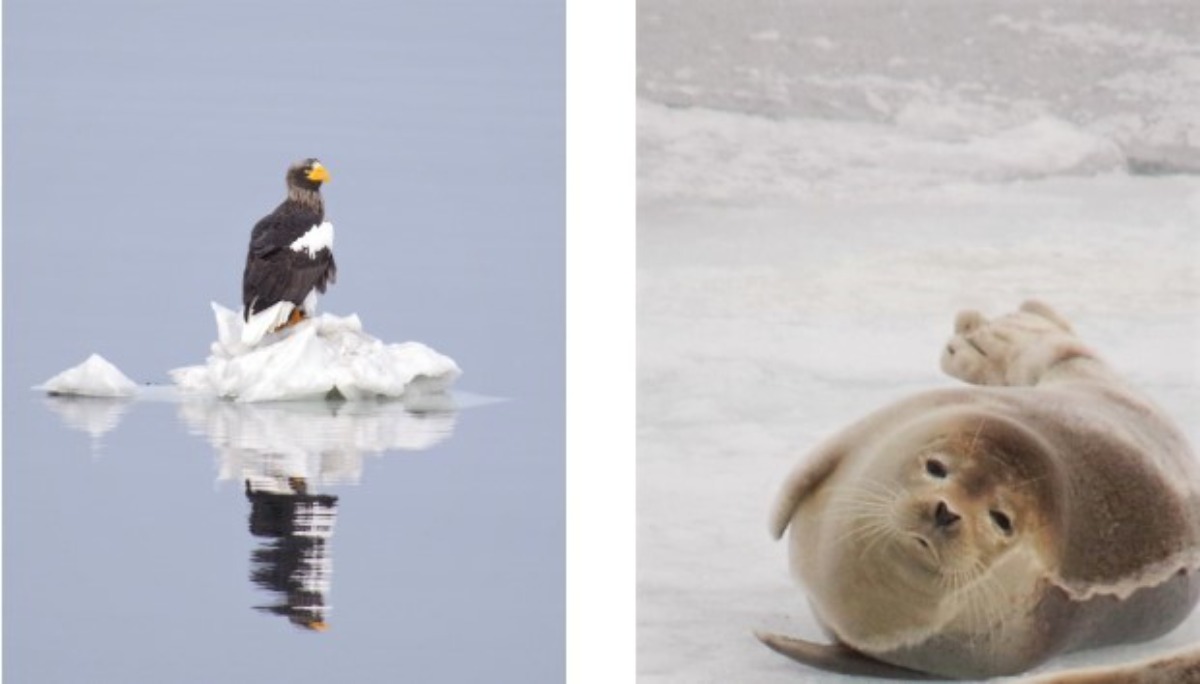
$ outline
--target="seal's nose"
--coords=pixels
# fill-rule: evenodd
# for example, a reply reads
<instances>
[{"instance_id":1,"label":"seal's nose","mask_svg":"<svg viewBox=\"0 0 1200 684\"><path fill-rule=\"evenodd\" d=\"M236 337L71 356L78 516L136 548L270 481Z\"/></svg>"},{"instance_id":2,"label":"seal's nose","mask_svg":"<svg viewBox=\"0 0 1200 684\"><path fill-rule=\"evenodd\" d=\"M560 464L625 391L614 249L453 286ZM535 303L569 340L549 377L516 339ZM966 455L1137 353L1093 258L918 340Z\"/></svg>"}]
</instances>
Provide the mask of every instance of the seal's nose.
<instances>
[{"instance_id":1,"label":"seal's nose","mask_svg":"<svg viewBox=\"0 0 1200 684\"><path fill-rule=\"evenodd\" d=\"M961 517L949 508L944 501L939 501L934 512L934 520L937 527L942 528L948 528L958 521Z\"/></svg>"}]
</instances>

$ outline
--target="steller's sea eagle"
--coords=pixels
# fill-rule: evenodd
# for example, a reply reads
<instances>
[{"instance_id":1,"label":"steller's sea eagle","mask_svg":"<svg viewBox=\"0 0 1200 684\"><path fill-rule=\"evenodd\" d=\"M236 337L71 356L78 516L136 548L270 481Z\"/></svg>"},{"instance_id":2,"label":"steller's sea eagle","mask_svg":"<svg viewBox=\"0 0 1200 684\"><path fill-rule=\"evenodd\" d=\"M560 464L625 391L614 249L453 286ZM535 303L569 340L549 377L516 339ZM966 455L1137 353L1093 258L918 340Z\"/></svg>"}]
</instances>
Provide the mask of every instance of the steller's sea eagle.
<instances>
[{"instance_id":1,"label":"steller's sea eagle","mask_svg":"<svg viewBox=\"0 0 1200 684\"><path fill-rule=\"evenodd\" d=\"M329 173L318 160L310 158L293 164L286 173L287 198L273 211L254 226L251 236L243 280L244 319L248 321L251 316L280 302L291 302L295 307L282 327L295 324L311 313L305 306L311 307L317 293L324 293L328 285L336 281L336 266L332 252L333 233L332 225L324 221L324 208L320 190L321 184L330 179Z\"/></svg>"}]
</instances>

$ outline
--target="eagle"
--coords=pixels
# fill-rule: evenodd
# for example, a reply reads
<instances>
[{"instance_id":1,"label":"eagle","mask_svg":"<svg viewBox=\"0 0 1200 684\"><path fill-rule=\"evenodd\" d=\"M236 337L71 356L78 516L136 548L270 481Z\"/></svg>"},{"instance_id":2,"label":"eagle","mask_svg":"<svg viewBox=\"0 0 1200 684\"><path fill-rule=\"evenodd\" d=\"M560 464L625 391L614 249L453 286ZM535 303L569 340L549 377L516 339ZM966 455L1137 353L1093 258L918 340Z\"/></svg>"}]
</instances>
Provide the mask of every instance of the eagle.
<instances>
[{"instance_id":1,"label":"eagle","mask_svg":"<svg viewBox=\"0 0 1200 684\"><path fill-rule=\"evenodd\" d=\"M336 266L332 252L333 232L332 225L325 222L323 200L320 193L321 184L330 180L329 172L316 158L308 158L290 165L286 174L287 196L283 202L254 226L251 235L243 279L244 320L281 302L290 302L294 307L278 327L282 328L298 323L310 314L317 293L323 293L336 279Z\"/></svg>"}]
</instances>

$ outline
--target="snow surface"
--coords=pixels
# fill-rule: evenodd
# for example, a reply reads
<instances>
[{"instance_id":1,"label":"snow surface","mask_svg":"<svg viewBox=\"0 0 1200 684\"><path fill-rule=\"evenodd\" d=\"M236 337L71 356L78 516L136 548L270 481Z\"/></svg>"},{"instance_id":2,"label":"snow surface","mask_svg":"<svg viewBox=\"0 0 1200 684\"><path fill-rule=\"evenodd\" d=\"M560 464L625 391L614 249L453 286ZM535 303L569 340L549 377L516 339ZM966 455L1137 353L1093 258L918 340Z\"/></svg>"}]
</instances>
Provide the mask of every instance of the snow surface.
<instances>
[{"instance_id":1,"label":"snow surface","mask_svg":"<svg viewBox=\"0 0 1200 684\"><path fill-rule=\"evenodd\" d=\"M938 371L939 352L961 307L1003 314L1031 296L1045 299L1075 323L1080 335L1175 418L1195 445L1200 436L1200 178L1168 173L1200 168L1200 4L1183 2L879 2L797 3L642 0L638 6L638 657L639 681L651 683L848 681L799 666L757 643L756 628L825 641L787 567L786 546L767 534L768 508L787 472L816 442L871 410L913 392L956 384ZM1148 644L1087 651L1053 660L1043 671L1128 660L1200 642L1200 611L1174 632Z\"/></svg>"},{"instance_id":2,"label":"snow surface","mask_svg":"<svg viewBox=\"0 0 1200 684\"><path fill-rule=\"evenodd\" d=\"M131 397L137 390L137 385L127 377L113 364L98 354L92 354L83 363L59 373L35 388L56 395L68 395L86 397Z\"/></svg>"},{"instance_id":3,"label":"snow surface","mask_svg":"<svg viewBox=\"0 0 1200 684\"><path fill-rule=\"evenodd\" d=\"M445 393L462 372L453 360L418 342L387 344L364 332L357 316L340 317L326 313L309 319L278 333L271 333L259 345L247 346L242 342L243 322L239 313L212 303L219 335L205 364L172 370L171 375L175 383L185 391L244 402L319 399L334 395L350 400L385 398L409 398L417 395Z\"/></svg>"},{"instance_id":4,"label":"snow surface","mask_svg":"<svg viewBox=\"0 0 1200 684\"><path fill-rule=\"evenodd\" d=\"M906 128L916 121L924 137L962 139L977 135L983 138L1048 116L1117 145L1131 167L1151 171L1200 169L1200 5L1190 0L1058 0L1030 3L977 0L967 3L950 0L795 0L743 0L734 7L724 0L645 0L638 4L638 93L642 98L669 106L751 113L767 119L872 123Z\"/></svg>"}]
</instances>

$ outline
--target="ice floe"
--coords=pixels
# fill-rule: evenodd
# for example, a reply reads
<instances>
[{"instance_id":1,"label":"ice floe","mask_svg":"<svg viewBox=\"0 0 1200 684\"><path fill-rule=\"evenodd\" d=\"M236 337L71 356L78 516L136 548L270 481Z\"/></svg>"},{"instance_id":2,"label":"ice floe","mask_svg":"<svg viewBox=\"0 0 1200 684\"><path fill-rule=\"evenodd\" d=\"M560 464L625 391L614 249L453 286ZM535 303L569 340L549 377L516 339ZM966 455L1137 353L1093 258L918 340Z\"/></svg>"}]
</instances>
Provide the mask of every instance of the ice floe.
<instances>
[{"instance_id":1,"label":"ice floe","mask_svg":"<svg viewBox=\"0 0 1200 684\"><path fill-rule=\"evenodd\" d=\"M90 397L131 397L137 392L137 385L125 375L113 364L98 354L92 354L83 363L59 373L35 388L54 395L66 395Z\"/></svg>"},{"instance_id":2,"label":"ice floe","mask_svg":"<svg viewBox=\"0 0 1200 684\"><path fill-rule=\"evenodd\" d=\"M248 345L243 342L244 321L238 313L213 302L218 334L205 364L175 369L171 373L172 379L183 391L216 396L243 402L340 398L351 400L389 398L409 400L424 395L445 393L462 372L453 360L418 342L387 344L365 332L357 315L342 317L326 313L306 320L282 331L267 333L258 344Z\"/></svg>"}]
</instances>

